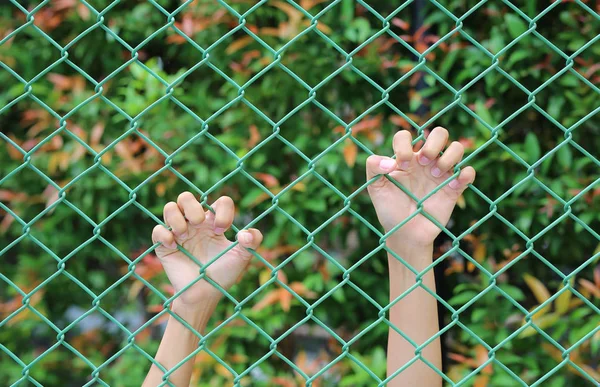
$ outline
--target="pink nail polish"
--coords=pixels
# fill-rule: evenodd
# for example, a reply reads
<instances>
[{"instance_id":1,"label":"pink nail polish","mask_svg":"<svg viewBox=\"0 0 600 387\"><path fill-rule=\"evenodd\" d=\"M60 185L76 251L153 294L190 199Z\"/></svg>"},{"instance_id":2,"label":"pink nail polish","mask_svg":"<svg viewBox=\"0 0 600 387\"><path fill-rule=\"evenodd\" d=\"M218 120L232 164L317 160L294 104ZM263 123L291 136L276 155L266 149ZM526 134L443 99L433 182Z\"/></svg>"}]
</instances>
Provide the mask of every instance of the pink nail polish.
<instances>
[{"instance_id":1,"label":"pink nail polish","mask_svg":"<svg viewBox=\"0 0 600 387\"><path fill-rule=\"evenodd\" d=\"M385 159L381 160L379 165L381 169L388 171L392 170L396 165L396 163L394 160L390 159Z\"/></svg>"},{"instance_id":2,"label":"pink nail polish","mask_svg":"<svg viewBox=\"0 0 600 387\"><path fill-rule=\"evenodd\" d=\"M406 170L408 170L410 165L410 162L409 161L405 161L401 163L401 169Z\"/></svg>"},{"instance_id":3,"label":"pink nail polish","mask_svg":"<svg viewBox=\"0 0 600 387\"><path fill-rule=\"evenodd\" d=\"M222 235L225 230L224 228L219 227L215 227L214 232L219 235L220 235L221 233Z\"/></svg>"},{"instance_id":4,"label":"pink nail polish","mask_svg":"<svg viewBox=\"0 0 600 387\"><path fill-rule=\"evenodd\" d=\"M460 185L459 181L455 179L456 180L453 180L448 184L450 188L454 189L458 189L460 186Z\"/></svg>"},{"instance_id":5,"label":"pink nail polish","mask_svg":"<svg viewBox=\"0 0 600 387\"><path fill-rule=\"evenodd\" d=\"M432 167L431 174L435 177L439 177L441 174L441 170L439 168L435 167L433 169Z\"/></svg>"},{"instance_id":6,"label":"pink nail polish","mask_svg":"<svg viewBox=\"0 0 600 387\"><path fill-rule=\"evenodd\" d=\"M424 166L429 164L431 161L430 159L425 156L420 156L419 159L419 163Z\"/></svg>"},{"instance_id":7,"label":"pink nail polish","mask_svg":"<svg viewBox=\"0 0 600 387\"><path fill-rule=\"evenodd\" d=\"M253 238L251 234L247 232L242 232L240 235L240 241L244 243L244 244L248 244L251 243Z\"/></svg>"}]
</instances>

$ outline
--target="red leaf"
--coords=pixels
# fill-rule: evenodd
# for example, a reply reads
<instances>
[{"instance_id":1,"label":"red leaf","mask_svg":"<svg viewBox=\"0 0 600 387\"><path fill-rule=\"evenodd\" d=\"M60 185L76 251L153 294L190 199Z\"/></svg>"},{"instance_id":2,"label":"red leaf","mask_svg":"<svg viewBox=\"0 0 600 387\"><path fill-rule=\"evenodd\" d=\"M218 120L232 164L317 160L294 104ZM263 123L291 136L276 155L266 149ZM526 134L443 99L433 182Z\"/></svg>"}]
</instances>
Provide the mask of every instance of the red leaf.
<instances>
[{"instance_id":1,"label":"red leaf","mask_svg":"<svg viewBox=\"0 0 600 387\"><path fill-rule=\"evenodd\" d=\"M397 17L392 19L392 24L402 29L403 30L408 31L410 28L410 24L407 22Z\"/></svg>"}]
</instances>

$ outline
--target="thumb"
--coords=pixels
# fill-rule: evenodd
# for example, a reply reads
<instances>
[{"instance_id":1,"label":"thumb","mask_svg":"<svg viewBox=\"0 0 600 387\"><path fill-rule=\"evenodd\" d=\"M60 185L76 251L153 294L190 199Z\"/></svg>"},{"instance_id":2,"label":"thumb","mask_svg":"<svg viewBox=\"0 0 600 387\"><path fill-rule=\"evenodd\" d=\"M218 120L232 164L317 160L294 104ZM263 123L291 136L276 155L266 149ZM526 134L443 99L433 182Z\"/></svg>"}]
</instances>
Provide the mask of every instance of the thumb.
<instances>
[{"instance_id":1,"label":"thumb","mask_svg":"<svg viewBox=\"0 0 600 387\"><path fill-rule=\"evenodd\" d=\"M262 233L258 229L252 228L245 230L241 230L237 235L238 244L235 248L237 251L237 255L245 261L247 262L252 258L252 254L250 250L256 250L262 242L263 238Z\"/></svg>"},{"instance_id":2,"label":"thumb","mask_svg":"<svg viewBox=\"0 0 600 387\"><path fill-rule=\"evenodd\" d=\"M476 172L474 168L469 166L461 170L458 177L450 182L448 185L448 188L455 193L457 197L461 195L464 192L468 185L474 182L476 176Z\"/></svg>"},{"instance_id":3,"label":"thumb","mask_svg":"<svg viewBox=\"0 0 600 387\"><path fill-rule=\"evenodd\" d=\"M395 171L397 168L397 164L395 160L391 158L377 155L372 155L368 157L366 163L366 167L367 181L369 181L376 176L386 174ZM385 184L388 178L381 176L377 180L371 183L367 188L378 188Z\"/></svg>"}]
</instances>

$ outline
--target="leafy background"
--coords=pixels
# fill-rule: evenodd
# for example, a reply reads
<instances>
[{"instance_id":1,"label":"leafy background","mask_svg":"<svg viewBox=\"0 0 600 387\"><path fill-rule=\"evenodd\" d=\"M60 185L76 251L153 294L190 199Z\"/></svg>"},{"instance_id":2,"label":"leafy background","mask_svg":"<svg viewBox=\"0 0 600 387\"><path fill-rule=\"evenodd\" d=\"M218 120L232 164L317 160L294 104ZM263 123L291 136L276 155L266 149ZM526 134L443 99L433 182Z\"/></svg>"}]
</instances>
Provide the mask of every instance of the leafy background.
<instances>
[{"instance_id":1,"label":"leafy background","mask_svg":"<svg viewBox=\"0 0 600 387\"><path fill-rule=\"evenodd\" d=\"M378 246L379 235L348 210L378 225L364 188L364 162L370 151L390 154L392 134L401 127L419 135L440 124L465 145L478 172L475 189L466 192L448 227L464 252L453 251L436 268L440 296L456 309L470 302L457 317L441 305L443 327L444 371L450 379L468 386L507 386L540 383L550 386L593 385L599 381L600 268L598 264L600 216L598 89L600 69L599 17L591 2L507 1L468 1L414 2L402 8L380 0L370 2L298 0L305 13L286 1L264 1L245 16L245 27L264 40L262 45L239 28L241 15L257 3L244 0L187 2L170 23L167 15L183 4L177 1L79 2L75 0L25 1L0 5L0 239L0 382L9 386L25 375L46 386L90 385L139 386L147 370L160 338L165 316L150 320L163 309L159 293L169 296L171 289L150 247L150 234L163 205L184 190L192 190L209 203L224 193L237 201L236 225L241 228L254 219L267 236L259 253L276 271L257 258L243 281L230 291L237 300L245 299L274 275L296 294L273 282L245 302L242 317L231 320L209 342L209 348L236 372L253 369L240 379L241 385L296 386L307 382L277 355L270 354L270 340L289 332L276 348L310 377L327 364L333 363L312 385L367 386L377 382L357 364L363 362L377 378L385 378L386 324L378 324L350 345L346 357L339 341L315 322L316 318L347 342L378 319L378 309L348 284L337 288L346 270ZM350 273L350 280L382 306L387 304L386 258L378 252ZM201 351L194 372L194 385L230 385L234 378L228 368ZM224 300L211 326L216 326L234 312L234 303ZM452 238L442 235L436 245L436 258L452 248ZM315 305L312 319L291 331L308 314L300 298ZM527 309L539 329L523 328ZM424 59L430 72L412 71ZM535 20L536 36L526 18L544 14ZM390 17L389 33L378 16ZM129 332L135 332L135 346L128 345ZM310 29L312 16L319 14L317 27ZM570 135L576 143L567 143L552 151ZM343 138L351 121L352 138ZM562 289L544 308L537 307ZM498 124L497 142L489 142ZM51 37L60 47L49 42L40 31ZM354 195L348 204L341 195ZM303 84L277 63L285 65Z\"/></svg>"}]
</instances>

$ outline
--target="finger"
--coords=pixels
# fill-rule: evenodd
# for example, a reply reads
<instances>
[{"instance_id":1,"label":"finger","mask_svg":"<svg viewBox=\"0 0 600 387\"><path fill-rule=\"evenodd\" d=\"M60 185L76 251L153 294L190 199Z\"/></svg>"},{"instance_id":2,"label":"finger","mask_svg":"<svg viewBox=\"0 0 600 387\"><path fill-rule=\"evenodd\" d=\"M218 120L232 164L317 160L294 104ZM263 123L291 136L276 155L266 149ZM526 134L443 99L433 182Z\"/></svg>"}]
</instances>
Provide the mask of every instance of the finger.
<instances>
[{"instance_id":1,"label":"finger","mask_svg":"<svg viewBox=\"0 0 600 387\"><path fill-rule=\"evenodd\" d=\"M396 161L400 169L406 170L410 165L410 163L414 155L412 145L412 136L410 132L406 130L398 131L394 136L393 141L393 147L396 158Z\"/></svg>"},{"instance_id":2,"label":"finger","mask_svg":"<svg viewBox=\"0 0 600 387\"><path fill-rule=\"evenodd\" d=\"M204 210L202 206L191 192L184 192L178 196L177 203L178 206L181 211L190 224L196 226L200 225L205 219L205 214Z\"/></svg>"},{"instance_id":3,"label":"finger","mask_svg":"<svg viewBox=\"0 0 600 387\"><path fill-rule=\"evenodd\" d=\"M421 165L428 165L439 156L439 153L443 150L445 146L449 136L448 131L444 128L440 127L436 127L429 135L423 147L419 153L418 160Z\"/></svg>"},{"instance_id":4,"label":"finger","mask_svg":"<svg viewBox=\"0 0 600 387\"><path fill-rule=\"evenodd\" d=\"M395 160L391 158L377 155L372 155L368 157L366 164L367 174L367 181L378 175L382 174L386 174L396 170L397 165Z\"/></svg>"},{"instance_id":5,"label":"finger","mask_svg":"<svg viewBox=\"0 0 600 387\"><path fill-rule=\"evenodd\" d=\"M451 169L455 165L460 162L464 154L464 147L460 142L454 141L450 145L439 159L435 165L431 170L431 174L435 177L440 177Z\"/></svg>"},{"instance_id":6,"label":"finger","mask_svg":"<svg viewBox=\"0 0 600 387\"><path fill-rule=\"evenodd\" d=\"M252 257L252 253L248 249L256 250L260 245L263 239L263 235L259 230L254 228L249 229L240 231L237 236L237 240L239 241L239 250L241 258L249 259Z\"/></svg>"},{"instance_id":7,"label":"finger","mask_svg":"<svg viewBox=\"0 0 600 387\"><path fill-rule=\"evenodd\" d=\"M224 233L231 225L233 221L235 209L233 200L227 196L222 196L214 202L212 206L215 211L214 230L215 234L220 235Z\"/></svg>"},{"instance_id":8,"label":"finger","mask_svg":"<svg viewBox=\"0 0 600 387\"><path fill-rule=\"evenodd\" d=\"M165 227L161 225L158 225L154 227L152 234L152 239L153 243L161 243L161 247L171 250L177 249L177 247L173 233Z\"/></svg>"},{"instance_id":9,"label":"finger","mask_svg":"<svg viewBox=\"0 0 600 387\"><path fill-rule=\"evenodd\" d=\"M170 202L165 205L163 212L164 220L166 224L170 227L177 238L186 238L188 229L187 228L187 223L177 204L174 202Z\"/></svg>"},{"instance_id":10,"label":"finger","mask_svg":"<svg viewBox=\"0 0 600 387\"><path fill-rule=\"evenodd\" d=\"M448 186L453 189L461 192L465 190L468 185L474 182L476 175L475 169L470 166L463 168L458 177L450 182Z\"/></svg>"}]
</instances>

